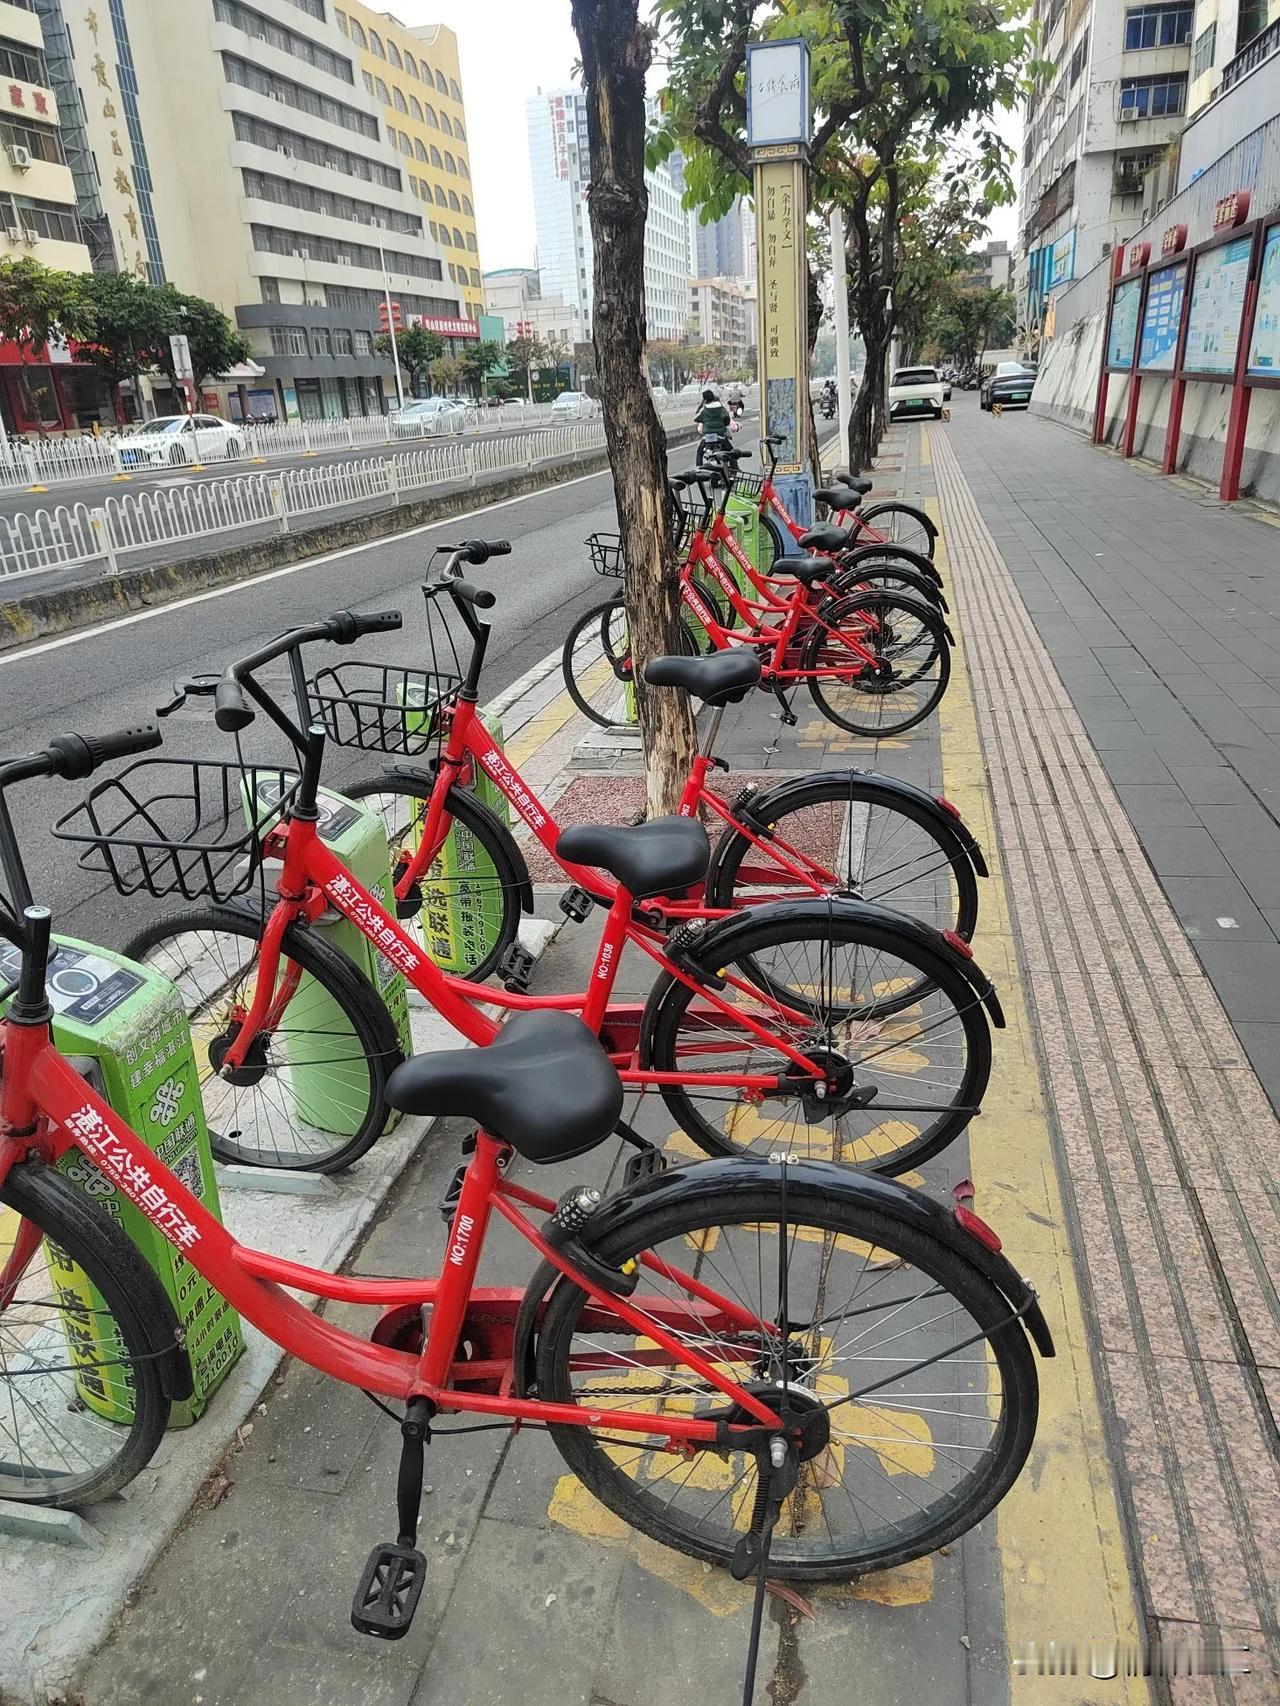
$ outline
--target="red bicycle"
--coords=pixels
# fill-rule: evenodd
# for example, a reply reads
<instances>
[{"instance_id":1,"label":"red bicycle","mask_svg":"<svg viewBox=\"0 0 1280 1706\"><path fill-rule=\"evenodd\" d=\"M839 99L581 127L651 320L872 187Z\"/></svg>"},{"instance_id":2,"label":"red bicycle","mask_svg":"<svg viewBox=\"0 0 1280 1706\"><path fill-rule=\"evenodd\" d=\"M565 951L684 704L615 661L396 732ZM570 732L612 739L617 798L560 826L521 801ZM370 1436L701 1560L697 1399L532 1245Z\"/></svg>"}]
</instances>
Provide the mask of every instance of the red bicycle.
<instances>
[{"instance_id":1,"label":"red bicycle","mask_svg":"<svg viewBox=\"0 0 1280 1706\"><path fill-rule=\"evenodd\" d=\"M930 570L939 530L930 516L922 509L898 499L881 500L862 510L861 501L873 486L873 481L838 472L832 477L832 485L843 487L853 500L841 506L849 512L841 523L851 528L851 546L886 547L902 554L920 570ZM776 434L760 440L769 463L764 476L737 475L738 495L757 499L761 529L770 539L774 558L786 555L808 530L795 520L773 483L777 446L786 441ZM819 501L827 501L822 487L813 493Z\"/></svg>"},{"instance_id":2,"label":"red bicycle","mask_svg":"<svg viewBox=\"0 0 1280 1706\"><path fill-rule=\"evenodd\" d=\"M681 1130L708 1154L794 1152L898 1172L943 1149L977 1112L990 1075L990 1023L1003 1024L998 998L965 945L910 917L851 900L799 898L722 915L680 897L705 879L710 844L701 822L674 816L623 829L579 825L559 835L558 855L596 884L601 869L613 880L588 988L573 994L528 994L528 968L498 989L441 970L416 932L421 895L384 907L325 842L322 812L346 803L319 793L326 731L299 726L254 673L287 657L303 711L308 704L301 648L399 627L399 613L359 617L344 612L285 634L229 668L216 685L216 721L225 731L245 731L259 708L291 744L299 770L290 774L175 760L146 760L95 788L54 830L87 848L81 862L108 875L120 891L218 901L154 920L127 947L174 982L203 1052L202 1089L216 1154L243 1164L336 1171L365 1153L387 1124L387 1080L401 1053L389 1012L368 981L310 925L333 907L375 945L387 964L464 1038L487 1045L498 1035L498 1013L553 1009L579 1014L637 1093L656 1094ZM652 961L659 974L645 1002L613 1000L620 964L628 946ZM470 681L459 692L461 741L475 710ZM454 786L445 801L462 823L472 796ZM482 605L493 595L455 580L458 597ZM273 904L266 894L265 864L278 866ZM260 800L246 826L241 797Z\"/></svg>"},{"instance_id":3,"label":"red bicycle","mask_svg":"<svg viewBox=\"0 0 1280 1706\"><path fill-rule=\"evenodd\" d=\"M333 1274L242 1245L57 1050L45 984L51 957L50 912L32 904L4 793L27 777L83 777L105 760L142 752L159 738L149 729L90 740L71 735L0 768L0 856L9 889L0 928L19 960L0 1039L0 1497L80 1509L125 1487L156 1451L174 1400L191 1392L191 1370L171 1303L110 1210L125 1199L250 1323L292 1356L368 1394L401 1428L394 1540L376 1546L358 1578L351 1619L362 1633L393 1640L409 1629L428 1565L416 1542L426 1443L454 1431L449 1422L547 1430L571 1471L621 1520L659 1542L756 1580L831 1581L907 1562L954 1540L993 1509L1018 1475L1034 1437L1039 1396L1035 1357L1054 1349L1033 1289L1000 1252L998 1237L965 1206L946 1207L891 1181L786 1155L661 1170L611 1196L575 1184L556 1202L515 1180L513 1160L560 1164L592 1153L613 1130L624 1100L619 1077L586 1027L566 1012L520 1013L491 1048L422 1055L400 1066L388 1087L394 1105L414 1113L460 1116L480 1126L449 1203L439 1272L422 1278ZM505 1222L532 1250L534 1273L522 1288L477 1283L493 1222ZM367 1336L314 1314L295 1294L369 1309Z\"/></svg>"}]
</instances>

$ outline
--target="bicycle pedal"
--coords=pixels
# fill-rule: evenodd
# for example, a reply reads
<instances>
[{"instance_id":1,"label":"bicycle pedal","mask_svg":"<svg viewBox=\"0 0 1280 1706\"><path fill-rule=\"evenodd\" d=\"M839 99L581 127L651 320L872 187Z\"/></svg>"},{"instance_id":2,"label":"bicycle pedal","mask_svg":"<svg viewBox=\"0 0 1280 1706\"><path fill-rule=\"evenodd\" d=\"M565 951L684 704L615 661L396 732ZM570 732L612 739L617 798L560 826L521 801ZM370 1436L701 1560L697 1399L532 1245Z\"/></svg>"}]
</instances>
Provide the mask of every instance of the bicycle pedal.
<instances>
[{"instance_id":1,"label":"bicycle pedal","mask_svg":"<svg viewBox=\"0 0 1280 1706\"><path fill-rule=\"evenodd\" d=\"M629 1157L623 1169L622 1183L623 1189L628 1189L666 1170L668 1163L662 1151L652 1146L636 1152Z\"/></svg>"},{"instance_id":2,"label":"bicycle pedal","mask_svg":"<svg viewBox=\"0 0 1280 1706\"><path fill-rule=\"evenodd\" d=\"M408 1632L426 1580L427 1562L423 1554L409 1545L386 1542L374 1547L364 1568L354 1596L351 1617L353 1627L362 1634L385 1640L398 1640Z\"/></svg>"},{"instance_id":3,"label":"bicycle pedal","mask_svg":"<svg viewBox=\"0 0 1280 1706\"><path fill-rule=\"evenodd\" d=\"M446 1225L451 1227L459 1202L463 1183L467 1169L467 1163L462 1163L456 1169L444 1194L439 1203L439 1211Z\"/></svg>"},{"instance_id":4,"label":"bicycle pedal","mask_svg":"<svg viewBox=\"0 0 1280 1706\"><path fill-rule=\"evenodd\" d=\"M588 892L579 885L573 885L563 892L559 898L559 908L570 920L581 923L587 919L594 904Z\"/></svg>"},{"instance_id":5,"label":"bicycle pedal","mask_svg":"<svg viewBox=\"0 0 1280 1706\"><path fill-rule=\"evenodd\" d=\"M536 964L533 954L518 942L513 942L502 955L497 968L505 989L512 993L527 993Z\"/></svg>"}]
</instances>

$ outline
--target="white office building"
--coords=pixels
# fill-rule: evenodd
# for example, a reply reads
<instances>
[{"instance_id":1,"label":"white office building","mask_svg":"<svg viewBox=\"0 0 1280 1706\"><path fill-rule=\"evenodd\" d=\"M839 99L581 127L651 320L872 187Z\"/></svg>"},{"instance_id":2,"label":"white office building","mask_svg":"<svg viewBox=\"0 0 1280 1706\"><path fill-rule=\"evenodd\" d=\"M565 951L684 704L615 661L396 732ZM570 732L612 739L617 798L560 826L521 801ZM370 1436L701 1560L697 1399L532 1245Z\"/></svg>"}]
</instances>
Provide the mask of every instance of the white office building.
<instances>
[{"instance_id":1,"label":"white office building","mask_svg":"<svg viewBox=\"0 0 1280 1706\"><path fill-rule=\"evenodd\" d=\"M574 342L590 339L592 321L593 253L586 191L590 179L585 97L576 89L541 91L527 101L527 118L540 280L543 296L562 298L572 318ZM682 185L667 164L645 174L649 198L649 214L645 232L644 276L648 338L679 341L684 336L688 315L690 274L687 219L681 207Z\"/></svg>"}]
</instances>

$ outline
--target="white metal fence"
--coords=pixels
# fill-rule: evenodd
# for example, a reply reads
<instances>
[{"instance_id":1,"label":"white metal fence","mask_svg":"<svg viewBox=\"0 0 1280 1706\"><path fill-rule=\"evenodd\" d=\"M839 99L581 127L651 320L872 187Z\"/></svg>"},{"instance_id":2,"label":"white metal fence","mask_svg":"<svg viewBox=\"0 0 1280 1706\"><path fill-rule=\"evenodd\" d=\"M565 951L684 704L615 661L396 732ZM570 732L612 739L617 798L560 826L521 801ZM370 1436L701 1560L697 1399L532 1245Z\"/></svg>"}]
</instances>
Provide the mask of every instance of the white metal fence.
<instances>
[{"instance_id":1,"label":"white metal fence","mask_svg":"<svg viewBox=\"0 0 1280 1706\"><path fill-rule=\"evenodd\" d=\"M296 518L380 502L393 506L412 493L447 482L475 481L478 475L575 458L604 447L603 422L598 420L472 443L457 440L426 445L387 456L345 460L271 472L259 472L110 494L99 507L78 502L0 518L0 580L100 560L106 573L118 573L122 556L175 543L267 526L286 533Z\"/></svg>"}]
</instances>

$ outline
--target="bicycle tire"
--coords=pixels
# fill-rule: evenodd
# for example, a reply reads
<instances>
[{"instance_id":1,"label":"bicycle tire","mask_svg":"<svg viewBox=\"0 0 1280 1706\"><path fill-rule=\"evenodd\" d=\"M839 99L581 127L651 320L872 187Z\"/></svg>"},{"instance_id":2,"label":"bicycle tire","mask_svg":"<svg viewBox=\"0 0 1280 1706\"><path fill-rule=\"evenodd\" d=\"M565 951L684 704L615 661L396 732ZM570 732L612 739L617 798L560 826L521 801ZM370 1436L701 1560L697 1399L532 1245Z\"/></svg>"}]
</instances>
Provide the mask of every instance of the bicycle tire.
<instances>
[{"instance_id":1,"label":"bicycle tire","mask_svg":"<svg viewBox=\"0 0 1280 1706\"><path fill-rule=\"evenodd\" d=\"M587 669L593 669L601 659L609 662L613 675L620 688L630 680L630 662L617 656L610 634L611 617L626 610L622 596L617 596L584 612L570 628L562 649L562 672L568 692L578 710L597 726L608 728L620 726L591 703L591 696L600 688L584 686L582 677ZM700 648L686 621L681 617L679 631L681 635L680 654L688 656L699 656ZM594 628L599 637L600 657L592 655L595 644ZM580 659L577 652L586 635L590 636Z\"/></svg>"},{"instance_id":2,"label":"bicycle tire","mask_svg":"<svg viewBox=\"0 0 1280 1706\"><path fill-rule=\"evenodd\" d=\"M784 1029L797 1052L849 1058L855 1081L876 1085L876 1094L867 1105L809 1120L797 1096L778 1101L781 1115L750 1113L748 1103L731 1092L698 1092L696 1060L706 1050L710 1072L780 1073L788 1057L753 1040L742 1043L743 1060L735 1067L727 1052L736 1039L701 1005L702 991L666 972L650 992L640 1029L641 1065L653 1071L682 1073L684 1082L660 1086L662 1100L682 1131L709 1155L728 1156L785 1149L806 1159L838 1160L889 1176L919 1167L958 1138L980 1106L991 1076L991 1029L980 996L944 952L926 946L887 909L817 903L800 918L790 906L760 907L735 924L734 946L728 954L718 952L718 930L706 931L696 952L702 970L756 985L764 994L757 1016L773 1034ZM919 1050L926 1035L950 1049L944 1028L958 1022L964 1056L945 1104L940 1090L934 1119L879 1119L932 1063ZM873 999L852 1005L840 998L815 1006L813 991L843 987L849 955L856 980L861 954ZM782 1026L771 1000L811 1009L809 1026ZM787 984L768 968L779 963L807 974ZM926 1073L929 1085L940 1084L941 1064ZM930 1001L947 1017L939 1019L922 1009ZM876 970L883 971L884 992L875 992ZM724 1126L711 1123L710 1112L719 1110ZM813 971L813 944L819 948L818 969ZM891 1092L877 1110L880 1088ZM853 1124L836 1123L858 1114Z\"/></svg>"},{"instance_id":3,"label":"bicycle tire","mask_svg":"<svg viewBox=\"0 0 1280 1706\"><path fill-rule=\"evenodd\" d=\"M855 1349L842 1344L839 1325L804 1359L805 1329L791 1330L788 1344L799 1338L791 1390L813 1408L826 1401L838 1448L828 1445L801 1480L773 1536L769 1574L793 1582L847 1581L851 1576L901 1565L946 1545L982 1520L1009 1490L1026 1462L1038 1419L1038 1374L1027 1338L998 1289L962 1254L919 1227L860 1202L835 1179L818 1189L790 1177L784 1222L777 1184L729 1191L721 1183L676 1203L637 1204L593 1249L613 1267L645 1250L674 1246L673 1260L685 1268L698 1263L721 1294L731 1293L735 1265L750 1291L749 1234L766 1254L758 1263L760 1300L748 1300L761 1321L771 1319L767 1277L784 1224L798 1272L789 1281L794 1319L827 1327L826 1286L837 1297L856 1241L886 1300L878 1342L874 1314L849 1326ZM591 1494L632 1529L708 1564L728 1565L750 1517L755 1473L743 1454L698 1454L680 1480L679 1460L614 1433L598 1440L591 1426L553 1425L548 1429L565 1463ZM625 1378L598 1373L602 1310L572 1281L563 1278L551 1293L536 1346L538 1396L559 1404L638 1404L650 1412L666 1403L680 1414L698 1408L697 1373L676 1362L679 1375L656 1405L662 1362L622 1360ZM978 1440L989 1429L992 1444L950 1456L960 1476L955 1487L906 1514L906 1488L892 1501L905 1511L905 1527L882 1524L868 1530L853 1498L861 1466L889 1461L878 1473L886 1486L946 1468L947 1448L921 1449L940 1396L972 1394L976 1384L984 1403L957 1410L956 1430ZM872 1370L882 1396L843 1412L838 1387L854 1391L842 1373L846 1361L906 1360L917 1347L906 1334L930 1329L954 1337L955 1349L928 1366L923 1411L911 1408L910 1378ZM915 1330L888 1300L918 1281L926 1281L924 1296L946 1327L924 1322ZM740 1349L731 1332L715 1337L716 1361L742 1384L753 1371L749 1339ZM860 1525L846 1536L830 1526L840 1509L835 1488L846 1493ZM817 1242L832 1271L811 1283L803 1257ZM574 1340L584 1309L591 1312L582 1330L583 1385L575 1385ZM947 1361L962 1354L980 1366L988 1356L985 1382ZM674 1510L682 1493L703 1506L697 1518ZM762 1339L756 1364L778 1365L769 1343ZM747 1254L731 1265L724 1252L738 1243ZM643 1284L652 1294L661 1283L647 1267ZM720 1395L702 1381L711 1402Z\"/></svg>"},{"instance_id":4,"label":"bicycle tire","mask_svg":"<svg viewBox=\"0 0 1280 1706\"><path fill-rule=\"evenodd\" d=\"M481 848L496 877L495 885L480 865L469 878L461 873L461 855L456 839L451 865L460 880L497 887L501 895L501 916L491 948L471 966L454 965L455 973L477 983L492 975L508 948L516 940L522 911L522 897L531 882L524 856L512 833L488 806L463 786L451 786L444 802L448 816L463 827ZM366 802L378 796L397 796L429 803L435 778L424 771L418 775L390 773L364 778L343 790L350 799ZM390 827L384 823L392 853L393 873L397 864L397 847Z\"/></svg>"},{"instance_id":5,"label":"bicycle tire","mask_svg":"<svg viewBox=\"0 0 1280 1706\"><path fill-rule=\"evenodd\" d=\"M864 562L868 564L885 563L907 567L914 571L917 577L929 582L936 590L942 587L942 577L933 561L921 553L906 546L891 543L879 544L859 544L855 541L839 555L842 568L855 568Z\"/></svg>"},{"instance_id":6,"label":"bicycle tire","mask_svg":"<svg viewBox=\"0 0 1280 1706\"><path fill-rule=\"evenodd\" d=\"M197 942L198 935L236 937L257 947L263 928L261 916L250 907L212 906L160 917L133 936L123 950L127 957L152 966L175 983L195 1032L202 1038L211 1032L210 1009L216 1024L198 1066L212 1151L223 1162L266 1169L333 1173L349 1166L372 1148L387 1124L386 1079L403 1057L395 1026L379 993L359 969L309 927L294 921L285 931L281 950L312 983L302 985L284 1013L296 1009L294 1026L278 1027L272 1038L309 1037L319 1052L300 1061L272 1060L270 1045L254 1043L240 1082L227 1083L219 1077L217 1053L235 1035L234 999L221 1014L223 993L253 994L247 974L257 959L251 954L239 983L227 961L214 958L213 944ZM326 1129L297 1114L306 1096L328 1117L354 1128L348 1131ZM296 1085L285 1075L303 1068L328 1074L319 1087ZM300 1146L285 1150L272 1135L291 1126L295 1121ZM249 1104L233 1091L259 1091L270 1079L271 1087ZM336 1035L347 1038L340 1056L322 1039ZM214 993L206 998L195 978L203 970ZM327 1017L322 1004L328 1000L337 1011L337 1020ZM281 1089L271 1077L273 1063L281 1068ZM253 1124L246 1130L245 1112L252 1114ZM173 945L187 937L185 952Z\"/></svg>"},{"instance_id":7,"label":"bicycle tire","mask_svg":"<svg viewBox=\"0 0 1280 1706\"><path fill-rule=\"evenodd\" d=\"M873 528L877 534L884 534L884 527L876 525L877 520L890 526L885 542L903 545L932 559L935 553L938 529L931 517L920 507L898 500L881 500L862 509L858 512L864 527Z\"/></svg>"},{"instance_id":8,"label":"bicycle tire","mask_svg":"<svg viewBox=\"0 0 1280 1706\"><path fill-rule=\"evenodd\" d=\"M0 1325L23 1305L23 1285L44 1262L47 1271L49 1243L69 1256L86 1279L101 1350L92 1385L101 1386L111 1405L133 1410L129 1421L101 1419L86 1398L85 1363L78 1383L62 1328L49 1343L50 1365L38 1374L31 1367L53 1311L43 1295L34 1304L39 1323L16 1321L0 1332L0 1382L48 1380L51 1396L45 1401L58 1419L50 1428L62 1445L87 1459L94 1445L115 1446L104 1463L74 1475L59 1473L37 1482L31 1457L35 1418L45 1407L25 1386L23 1408L8 1404L0 1409L0 1498L61 1509L79 1508L108 1497L127 1485L148 1463L162 1439L172 1408L158 1366L165 1346L173 1343L172 1327L156 1277L115 1222L57 1170L35 1161L14 1166L0 1189L0 1203L36 1227L44 1238L0 1315ZM109 1389L101 1371L124 1365L129 1373L117 1389ZM8 1371L6 1348L16 1341L21 1347L22 1369ZM10 1427L16 1435L22 1416L24 1444L13 1443L20 1461L9 1463ZM60 1283L50 1278L50 1300L60 1295ZM97 1317L104 1312L115 1332Z\"/></svg>"},{"instance_id":9,"label":"bicycle tire","mask_svg":"<svg viewBox=\"0 0 1280 1706\"><path fill-rule=\"evenodd\" d=\"M832 598L855 596L862 590L883 592L889 595L900 595L917 599L942 613L942 595L937 583L919 574L908 565L896 566L890 561L883 559L845 570L841 566L826 584L826 595Z\"/></svg>"},{"instance_id":10,"label":"bicycle tire","mask_svg":"<svg viewBox=\"0 0 1280 1706\"><path fill-rule=\"evenodd\" d=\"M769 511L763 511L759 517L760 537L769 541L768 550L762 544L761 551L762 560L757 566L758 572L768 576L772 571L772 566L778 557L786 555L798 548L789 531L785 529L779 518Z\"/></svg>"},{"instance_id":11,"label":"bicycle tire","mask_svg":"<svg viewBox=\"0 0 1280 1706\"><path fill-rule=\"evenodd\" d=\"M829 867L835 868L846 825L832 823L821 836L814 832L821 826L801 820L798 828L787 830L787 819L828 806L850 815L867 814L861 830L864 857L871 838L871 813L878 809L915 826L936 855L926 852L914 859L906 859L900 836L890 830L887 844L883 834L874 838L895 863L857 883L852 880L852 837L847 881L833 891L920 917L934 929L951 929L965 941L971 941L978 917L978 884L972 861L940 810L930 811L923 803L887 793L875 779L857 771L815 773L800 783L779 788L776 803L760 795L751 804L752 825L765 840L776 831L792 847L807 853L835 844ZM786 896L781 894L750 901L743 899L742 862L758 854L754 844L743 829L727 823L714 848L706 882L706 904L716 908L736 908ZM913 905L906 884L930 879L944 868L955 891L947 918L938 895L932 904Z\"/></svg>"},{"instance_id":12,"label":"bicycle tire","mask_svg":"<svg viewBox=\"0 0 1280 1706\"><path fill-rule=\"evenodd\" d=\"M950 648L944 623L934 608L908 598L875 593L851 595L823 607L821 624L815 623L802 643L800 661L811 697L825 718L852 733L877 738L903 733L931 715L947 689L951 671ZM848 688L849 703L839 710L830 698L836 664L827 664L827 682L823 678L823 650L831 630L839 631L845 624L857 624L858 614L870 615L877 625L874 634L862 626L858 635L860 645L878 655L887 657L895 611L901 624L911 623L929 638L923 656L914 660L914 673L894 677L885 683L870 679L837 684ZM903 697L898 716L861 714L862 707L891 705L894 698L917 686L936 661L938 675L928 688L918 688L910 703Z\"/></svg>"}]
</instances>

